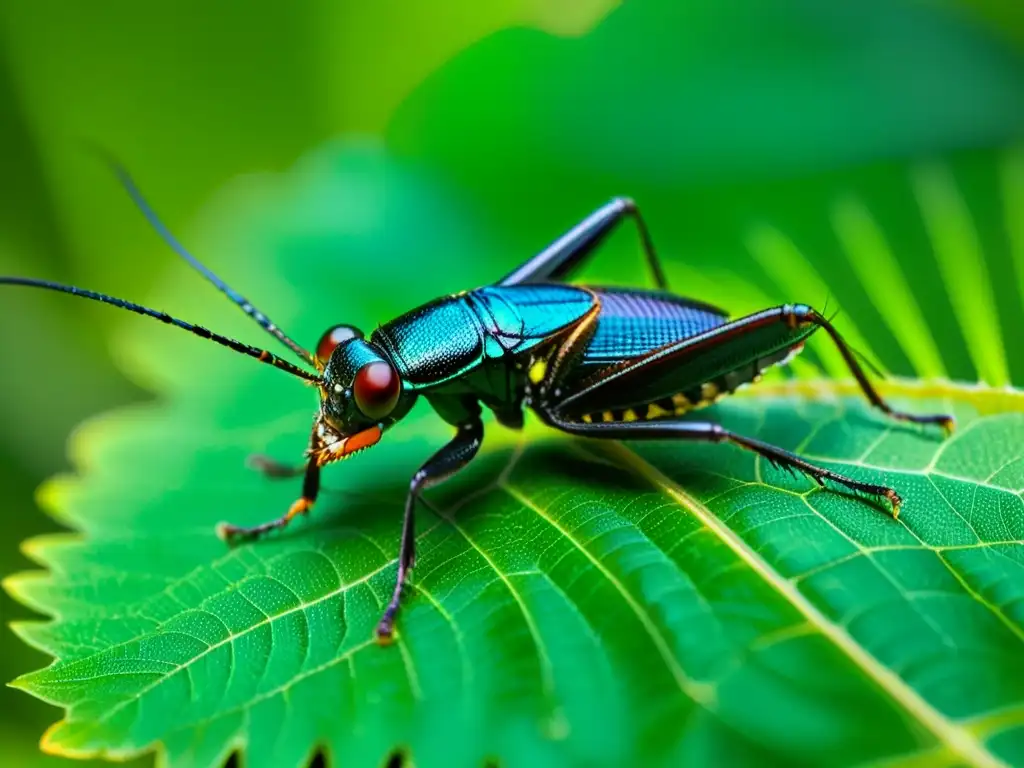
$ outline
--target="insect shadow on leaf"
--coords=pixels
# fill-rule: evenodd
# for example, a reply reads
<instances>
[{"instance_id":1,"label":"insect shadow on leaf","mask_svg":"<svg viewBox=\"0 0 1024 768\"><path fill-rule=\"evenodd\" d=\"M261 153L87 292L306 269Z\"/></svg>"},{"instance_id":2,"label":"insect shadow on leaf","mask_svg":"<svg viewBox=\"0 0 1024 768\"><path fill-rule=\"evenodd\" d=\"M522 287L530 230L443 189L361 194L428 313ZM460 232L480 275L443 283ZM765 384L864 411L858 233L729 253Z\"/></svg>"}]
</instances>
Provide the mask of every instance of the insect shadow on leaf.
<instances>
[{"instance_id":1,"label":"insect shadow on leaf","mask_svg":"<svg viewBox=\"0 0 1024 768\"><path fill-rule=\"evenodd\" d=\"M639 493L651 490L649 486L613 460L591 441L573 440L568 443L554 439L541 439L532 444L518 460L508 479L510 484L515 485L517 477L530 477L531 484L541 487L584 487L596 491L606 491L610 493Z\"/></svg>"}]
</instances>

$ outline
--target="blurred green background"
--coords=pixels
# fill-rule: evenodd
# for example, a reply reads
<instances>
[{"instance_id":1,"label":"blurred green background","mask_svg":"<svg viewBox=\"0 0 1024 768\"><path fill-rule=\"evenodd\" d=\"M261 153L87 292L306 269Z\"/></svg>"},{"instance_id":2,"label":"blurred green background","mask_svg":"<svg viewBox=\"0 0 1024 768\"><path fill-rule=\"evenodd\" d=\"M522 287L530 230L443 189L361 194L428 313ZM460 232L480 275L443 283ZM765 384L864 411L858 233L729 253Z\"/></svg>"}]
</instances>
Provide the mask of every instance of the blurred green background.
<instances>
[{"instance_id":1,"label":"blurred green background","mask_svg":"<svg viewBox=\"0 0 1024 768\"><path fill-rule=\"evenodd\" d=\"M351 2L94 3L6 0L0 12L0 272L56 279L142 301L164 279L187 270L154 236L107 171L82 148L87 140L102 143L126 163L165 220L187 242L216 191L241 175L285 170L312 149L347 133L378 137L405 163L430 169L458 190L466 212L490 245L470 274L499 276L614 194L633 195L645 212L676 288L742 312L790 300L841 307L840 329L891 373L1024 384L1024 7L1015 0L738 0L725 4L707 0L505 0L449 2L443 12L425 0ZM27 568L17 543L58 526L37 511L32 494L43 479L65 467L68 432L88 415L151 396L117 364L117 335L138 318L56 295L10 290L0 295L0 489L4 498L0 574ZM26 765L61 762L35 755L38 737L59 713L21 693L0 689L0 755ZM634 282L641 276L633 233L617 235L597 270L603 279ZM5 629L0 632L0 676L6 680L46 662ZM237 253L211 258L240 291L259 266ZM358 290L379 292L382 311L398 312L387 300L388 275L356 264ZM209 289L210 311L192 319L212 326L231 309ZM30 614L0 594L3 623ZM825 373L842 373L824 351L814 360ZM421 269L410 232L409 274ZM274 296L252 296L272 316Z\"/></svg>"}]
</instances>

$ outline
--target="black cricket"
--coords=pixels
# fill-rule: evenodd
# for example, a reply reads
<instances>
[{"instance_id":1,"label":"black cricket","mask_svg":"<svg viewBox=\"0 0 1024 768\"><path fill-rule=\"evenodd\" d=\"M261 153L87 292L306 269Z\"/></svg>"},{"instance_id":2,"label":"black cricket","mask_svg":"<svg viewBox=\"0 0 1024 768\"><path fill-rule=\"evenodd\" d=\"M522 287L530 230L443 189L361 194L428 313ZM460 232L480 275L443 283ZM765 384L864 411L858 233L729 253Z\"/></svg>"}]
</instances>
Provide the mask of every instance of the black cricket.
<instances>
[{"instance_id":1,"label":"black cricket","mask_svg":"<svg viewBox=\"0 0 1024 768\"><path fill-rule=\"evenodd\" d=\"M284 526L313 507L319 493L321 468L372 446L424 396L439 416L455 428L454 438L424 463L411 480L406 502L394 592L375 631L383 643L392 638L403 585L415 563L414 510L421 492L455 474L475 457L483 440L482 406L492 411L500 424L522 428L526 405L550 428L581 437L626 440L685 440L732 444L759 454L777 466L804 473L823 486L827 480L852 491L886 499L897 517L901 497L890 487L862 482L813 464L778 447L728 431L713 422L692 420L686 415L758 379L766 368L787 362L820 327L835 343L868 401L893 419L954 428L951 415L913 415L892 409L872 386L856 357L829 320L807 305L786 304L731 321L722 309L671 294L645 222L631 199L615 198L495 284L430 301L380 327L367 338L356 328L341 324L326 331L311 354L195 258L167 230L124 169L111 162L124 187L162 239L306 366L296 366L265 350L244 344L154 309L95 292L32 278L0 277L0 284L21 285L64 292L149 316L259 360L315 385L321 398L304 463L297 468L260 457L254 464L270 477L303 476L301 496L281 517L250 529L224 524L217 530L225 540L251 539ZM569 285L567 281L624 218L634 220L656 290Z\"/></svg>"}]
</instances>

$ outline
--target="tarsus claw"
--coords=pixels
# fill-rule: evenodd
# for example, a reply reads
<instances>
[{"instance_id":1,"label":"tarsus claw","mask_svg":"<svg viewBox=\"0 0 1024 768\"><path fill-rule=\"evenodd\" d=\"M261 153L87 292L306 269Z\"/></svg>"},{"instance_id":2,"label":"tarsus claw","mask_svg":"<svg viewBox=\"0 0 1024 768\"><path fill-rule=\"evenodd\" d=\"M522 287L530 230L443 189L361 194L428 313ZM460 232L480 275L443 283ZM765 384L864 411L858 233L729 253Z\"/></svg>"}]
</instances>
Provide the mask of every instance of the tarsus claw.
<instances>
[{"instance_id":1,"label":"tarsus claw","mask_svg":"<svg viewBox=\"0 0 1024 768\"><path fill-rule=\"evenodd\" d=\"M902 504L902 499L897 492L891 489L886 489L884 495L889 501L892 507L892 515L894 519L898 519Z\"/></svg>"},{"instance_id":2,"label":"tarsus claw","mask_svg":"<svg viewBox=\"0 0 1024 768\"><path fill-rule=\"evenodd\" d=\"M390 645L394 639L394 633L393 622L386 618L381 620L376 629L376 637L378 644L383 646Z\"/></svg>"}]
</instances>

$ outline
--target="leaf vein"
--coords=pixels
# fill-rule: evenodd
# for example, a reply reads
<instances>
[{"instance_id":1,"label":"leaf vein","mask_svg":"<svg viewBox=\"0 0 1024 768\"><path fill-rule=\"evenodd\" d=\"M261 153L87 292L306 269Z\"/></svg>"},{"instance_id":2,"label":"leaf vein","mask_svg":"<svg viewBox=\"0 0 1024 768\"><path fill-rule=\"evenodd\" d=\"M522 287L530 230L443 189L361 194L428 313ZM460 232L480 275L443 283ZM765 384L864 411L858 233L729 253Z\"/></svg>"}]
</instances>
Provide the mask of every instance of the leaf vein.
<instances>
[{"instance_id":1,"label":"leaf vein","mask_svg":"<svg viewBox=\"0 0 1024 768\"><path fill-rule=\"evenodd\" d=\"M693 680L684 672L664 636L642 604L626 589L624 584L596 557L545 511L522 492L509 483L504 483L503 488L523 505L532 510L542 519L546 521L587 558L620 594L643 625L681 691L699 705L708 707L714 699L711 687Z\"/></svg>"},{"instance_id":2,"label":"leaf vein","mask_svg":"<svg viewBox=\"0 0 1024 768\"><path fill-rule=\"evenodd\" d=\"M622 456L626 465L631 467L655 487L675 498L683 508L695 515L703 524L712 530L758 575L796 609L871 680L910 716L968 764L990 768L1004 765L974 735L939 712L915 690L856 642L842 627L831 621L801 593L795 585L788 581L734 532L725 526L705 507L634 452L620 443L615 443L613 449Z\"/></svg>"}]
</instances>

